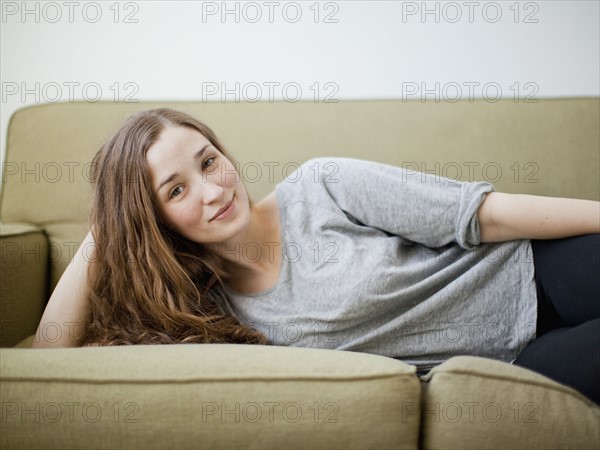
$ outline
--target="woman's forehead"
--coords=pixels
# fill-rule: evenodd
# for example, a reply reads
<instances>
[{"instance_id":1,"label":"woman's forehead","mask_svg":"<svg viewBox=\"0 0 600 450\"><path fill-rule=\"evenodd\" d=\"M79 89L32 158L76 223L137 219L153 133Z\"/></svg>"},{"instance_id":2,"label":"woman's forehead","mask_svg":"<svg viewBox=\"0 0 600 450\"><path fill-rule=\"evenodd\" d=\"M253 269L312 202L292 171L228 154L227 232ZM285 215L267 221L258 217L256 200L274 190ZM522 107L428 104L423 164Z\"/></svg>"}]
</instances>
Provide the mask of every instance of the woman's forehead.
<instances>
[{"instance_id":1,"label":"woman's forehead","mask_svg":"<svg viewBox=\"0 0 600 450\"><path fill-rule=\"evenodd\" d=\"M146 157L150 166L161 166L168 163L171 159L193 154L211 142L198 131L185 127L169 127L162 132L154 144L150 146L146 153Z\"/></svg>"}]
</instances>

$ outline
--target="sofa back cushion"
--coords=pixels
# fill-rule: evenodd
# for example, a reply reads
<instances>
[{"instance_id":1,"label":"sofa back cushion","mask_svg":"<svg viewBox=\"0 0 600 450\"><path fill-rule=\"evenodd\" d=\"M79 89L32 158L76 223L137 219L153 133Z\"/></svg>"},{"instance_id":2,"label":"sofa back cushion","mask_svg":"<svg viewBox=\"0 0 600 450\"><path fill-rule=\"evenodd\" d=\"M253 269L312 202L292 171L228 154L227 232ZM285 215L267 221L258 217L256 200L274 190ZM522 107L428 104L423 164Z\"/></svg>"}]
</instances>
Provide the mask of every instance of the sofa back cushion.
<instances>
[{"instance_id":1,"label":"sofa back cushion","mask_svg":"<svg viewBox=\"0 0 600 450\"><path fill-rule=\"evenodd\" d=\"M213 129L236 160L249 193L258 202L300 164L311 158L321 156L344 156L371 160L466 181L484 180L494 183L498 191L591 199L599 201L600 139L600 103L597 98L574 99L542 99L534 103L501 100L495 103L480 100L451 103L392 100L342 101L337 103L291 102L229 103L211 102L63 103L28 106L16 112L9 122L5 167L0 205L0 221L33 223L46 230L50 245L50 291L54 288L76 249L88 232L85 220L90 198L89 168L92 157L101 145L127 117L138 110L168 107L190 113Z\"/></svg>"}]
</instances>

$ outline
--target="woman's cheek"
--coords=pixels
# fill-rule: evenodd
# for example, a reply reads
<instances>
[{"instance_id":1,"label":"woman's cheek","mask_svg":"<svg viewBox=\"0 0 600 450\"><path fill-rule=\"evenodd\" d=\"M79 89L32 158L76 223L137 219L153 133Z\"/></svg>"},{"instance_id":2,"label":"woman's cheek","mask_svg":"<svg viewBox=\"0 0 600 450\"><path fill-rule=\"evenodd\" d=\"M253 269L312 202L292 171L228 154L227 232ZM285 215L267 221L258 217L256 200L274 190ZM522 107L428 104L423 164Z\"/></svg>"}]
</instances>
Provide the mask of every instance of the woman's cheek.
<instances>
[{"instance_id":1,"label":"woman's cheek","mask_svg":"<svg viewBox=\"0 0 600 450\"><path fill-rule=\"evenodd\" d=\"M174 229L179 231L184 223L184 219L183 215L185 210L176 206L170 205L166 213L167 219L169 223Z\"/></svg>"},{"instance_id":2,"label":"woman's cheek","mask_svg":"<svg viewBox=\"0 0 600 450\"><path fill-rule=\"evenodd\" d=\"M196 206L188 204L185 202L178 206L178 212L179 224L183 226L189 226L193 225L200 220L200 211Z\"/></svg>"}]
</instances>

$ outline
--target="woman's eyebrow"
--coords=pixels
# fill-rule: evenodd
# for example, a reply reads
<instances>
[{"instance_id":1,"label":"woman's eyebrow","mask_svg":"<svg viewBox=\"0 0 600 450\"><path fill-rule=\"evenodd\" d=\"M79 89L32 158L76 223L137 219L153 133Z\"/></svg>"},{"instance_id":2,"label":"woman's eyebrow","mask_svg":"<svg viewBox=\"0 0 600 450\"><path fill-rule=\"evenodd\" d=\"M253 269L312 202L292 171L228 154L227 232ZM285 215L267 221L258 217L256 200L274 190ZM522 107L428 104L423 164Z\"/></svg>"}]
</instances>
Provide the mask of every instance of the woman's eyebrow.
<instances>
[{"instance_id":1,"label":"woman's eyebrow","mask_svg":"<svg viewBox=\"0 0 600 450\"><path fill-rule=\"evenodd\" d=\"M178 176L179 176L179 173L173 173L160 183L157 189L157 193L159 192L162 187L166 184L170 182ZM194 160L196 160L200 159L207 148L208 147L213 144L208 143L210 144L207 144L194 155Z\"/></svg>"}]
</instances>

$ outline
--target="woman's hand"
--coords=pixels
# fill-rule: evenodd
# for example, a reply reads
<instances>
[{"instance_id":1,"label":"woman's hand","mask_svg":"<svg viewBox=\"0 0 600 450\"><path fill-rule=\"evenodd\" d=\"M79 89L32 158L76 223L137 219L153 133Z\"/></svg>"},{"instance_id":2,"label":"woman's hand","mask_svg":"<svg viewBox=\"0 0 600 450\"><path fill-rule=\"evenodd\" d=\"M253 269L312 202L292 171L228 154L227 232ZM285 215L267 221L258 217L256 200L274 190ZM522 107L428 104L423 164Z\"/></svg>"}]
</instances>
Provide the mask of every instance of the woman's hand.
<instances>
[{"instance_id":1,"label":"woman's hand","mask_svg":"<svg viewBox=\"0 0 600 450\"><path fill-rule=\"evenodd\" d=\"M481 243L506 241L520 239L554 239L587 234L600 233L600 202L588 200L540 196L532 195L489 192L479 208L477 215L480 228L480 237Z\"/></svg>"}]
</instances>

